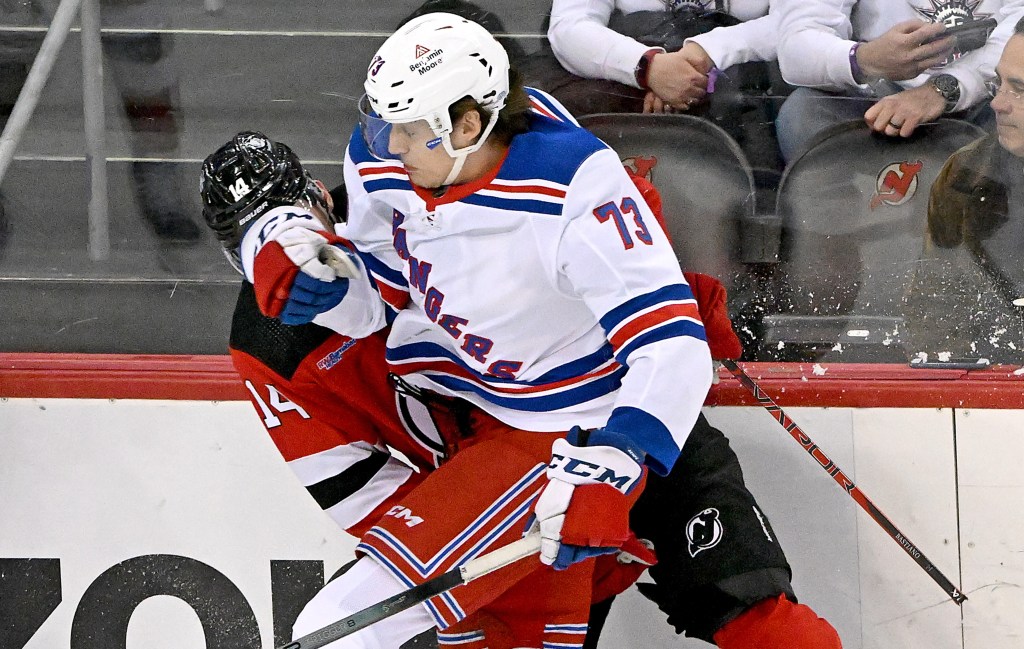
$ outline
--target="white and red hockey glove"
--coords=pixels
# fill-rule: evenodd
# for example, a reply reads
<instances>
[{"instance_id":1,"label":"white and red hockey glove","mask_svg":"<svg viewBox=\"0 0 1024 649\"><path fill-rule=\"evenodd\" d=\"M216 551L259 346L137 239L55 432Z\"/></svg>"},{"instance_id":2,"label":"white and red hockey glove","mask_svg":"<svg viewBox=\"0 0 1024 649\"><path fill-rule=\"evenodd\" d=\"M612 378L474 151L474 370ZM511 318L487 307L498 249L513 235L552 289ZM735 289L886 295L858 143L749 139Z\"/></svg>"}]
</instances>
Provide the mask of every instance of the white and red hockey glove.
<instances>
[{"instance_id":1,"label":"white and red hockey glove","mask_svg":"<svg viewBox=\"0 0 1024 649\"><path fill-rule=\"evenodd\" d=\"M591 557L616 552L629 538L629 500L626 496L640 481L644 474L642 450L627 436L602 429L587 431L575 426L565 439L557 439L552 446L552 459L547 469L548 482L535 503L532 523L528 528L541 534L541 561L559 571Z\"/></svg>"},{"instance_id":2,"label":"white and red hockey glove","mask_svg":"<svg viewBox=\"0 0 1024 649\"><path fill-rule=\"evenodd\" d=\"M292 227L281 232L259 250L253 264L253 277L258 306L265 315L280 319L284 324L295 325L311 322L316 315L328 311L339 304L347 292L349 279L359 277L358 267L344 240L328 232L300 227Z\"/></svg>"}]
</instances>

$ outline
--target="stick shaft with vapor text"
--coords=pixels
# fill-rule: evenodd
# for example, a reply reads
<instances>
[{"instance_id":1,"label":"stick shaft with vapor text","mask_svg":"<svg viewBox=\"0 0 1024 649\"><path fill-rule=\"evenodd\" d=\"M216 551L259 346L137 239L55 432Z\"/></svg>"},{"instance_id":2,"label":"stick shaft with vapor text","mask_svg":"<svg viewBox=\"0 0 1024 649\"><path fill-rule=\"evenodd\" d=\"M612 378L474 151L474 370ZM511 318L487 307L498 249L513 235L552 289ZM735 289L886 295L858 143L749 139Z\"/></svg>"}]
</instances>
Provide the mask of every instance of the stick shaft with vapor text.
<instances>
[{"instance_id":1,"label":"stick shaft with vapor text","mask_svg":"<svg viewBox=\"0 0 1024 649\"><path fill-rule=\"evenodd\" d=\"M967 599L960 589L941 573L929 559L892 523L856 485L800 428L734 361L726 359L721 361L726 368L752 393L755 398L856 502L874 520L883 528L886 532L946 593L958 605Z\"/></svg>"},{"instance_id":2,"label":"stick shaft with vapor text","mask_svg":"<svg viewBox=\"0 0 1024 649\"><path fill-rule=\"evenodd\" d=\"M476 558L439 576L384 600L331 624L292 641L278 649L318 649L423 602L433 597L539 552L540 548L540 533L534 533Z\"/></svg>"}]
</instances>

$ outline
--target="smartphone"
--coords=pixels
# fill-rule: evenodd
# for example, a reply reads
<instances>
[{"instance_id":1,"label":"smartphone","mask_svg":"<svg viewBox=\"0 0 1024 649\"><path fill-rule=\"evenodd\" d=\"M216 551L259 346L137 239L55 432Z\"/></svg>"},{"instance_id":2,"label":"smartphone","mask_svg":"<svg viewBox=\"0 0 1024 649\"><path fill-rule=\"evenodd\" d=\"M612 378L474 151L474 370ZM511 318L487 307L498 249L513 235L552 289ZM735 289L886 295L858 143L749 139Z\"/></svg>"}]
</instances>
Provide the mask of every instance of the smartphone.
<instances>
[{"instance_id":1,"label":"smartphone","mask_svg":"<svg viewBox=\"0 0 1024 649\"><path fill-rule=\"evenodd\" d=\"M998 24L996 19L991 17L986 19L967 21L947 28L942 32L924 42L925 44L951 36L955 37L956 41L955 48L961 52L966 52L977 49L985 45L989 36Z\"/></svg>"},{"instance_id":2,"label":"smartphone","mask_svg":"<svg viewBox=\"0 0 1024 649\"><path fill-rule=\"evenodd\" d=\"M928 360L927 357L917 357L910 361L911 368L926 369L962 369L966 370L979 369L985 369L991 365L990 359L984 358L950 358L947 360Z\"/></svg>"}]
</instances>

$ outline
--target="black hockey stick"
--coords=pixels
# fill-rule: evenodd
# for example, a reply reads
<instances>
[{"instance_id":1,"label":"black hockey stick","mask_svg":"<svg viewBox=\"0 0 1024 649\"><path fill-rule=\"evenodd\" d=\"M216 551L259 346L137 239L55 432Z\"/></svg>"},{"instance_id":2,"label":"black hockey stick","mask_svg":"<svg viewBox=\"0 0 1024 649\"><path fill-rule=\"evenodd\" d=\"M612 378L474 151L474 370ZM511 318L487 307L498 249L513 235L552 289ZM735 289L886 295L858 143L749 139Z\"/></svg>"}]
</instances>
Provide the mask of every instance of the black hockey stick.
<instances>
[{"instance_id":1,"label":"black hockey stick","mask_svg":"<svg viewBox=\"0 0 1024 649\"><path fill-rule=\"evenodd\" d=\"M380 621L410 608L431 598L538 552L540 548L540 536L537 532L493 551L475 558L462 565L424 583L402 592L282 646L277 649L318 649Z\"/></svg>"},{"instance_id":2,"label":"black hockey stick","mask_svg":"<svg viewBox=\"0 0 1024 649\"><path fill-rule=\"evenodd\" d=\"M725 359L720 362L752 393L755 398L823 468L900 546L945 592L958 606L968 598L947 578L934 565L873 503L839 467L829 459L826 455L772 399L766 395L747 373L732 360Z\"/></svg>"}]
</instances>

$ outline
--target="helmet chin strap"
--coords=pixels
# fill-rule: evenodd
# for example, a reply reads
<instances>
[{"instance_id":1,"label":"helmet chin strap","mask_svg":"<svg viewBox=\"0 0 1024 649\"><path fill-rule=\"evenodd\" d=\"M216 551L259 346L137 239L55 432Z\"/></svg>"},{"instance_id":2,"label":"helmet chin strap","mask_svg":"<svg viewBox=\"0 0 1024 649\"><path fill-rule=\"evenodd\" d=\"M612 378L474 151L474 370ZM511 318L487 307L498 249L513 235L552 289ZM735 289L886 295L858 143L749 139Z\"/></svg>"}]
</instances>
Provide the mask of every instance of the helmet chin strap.
<instances>
[{"instance_id":1,"label":"helmet chin strap","mask_svg":"<svg viewBox=\"0 0 1024 649\"><path fill-rule=\"evenodd\" d=\"M442 182L442 186L447 186L453 184L455 180L458 176L462 169L469 154L460 154L455 156L454 157L454 164L446 179Z\"/></svg>"},{"instance_id":2,"label":"helmet chin strap","mask_svg":"<svg viewBox=\"0 0 1024 649\"><path fill-rule=\"evenodd\" d=\"M476 143L462 148L457 151L453 149L449 133L445 134L442 141L445 148L449 155L453 157L455 161L454 166L442 184L442 186L447 186L453 184L458 175L462 170L468 156L472 153L480 149L484 144L497 122L497 111L501 109L503 105L497 105L494 116L488 121Z\"/></svg>"}]
</instances>

